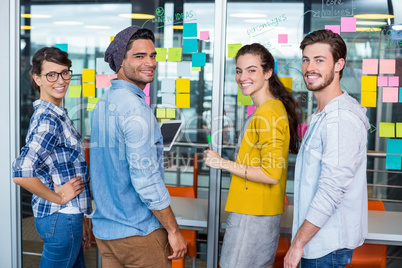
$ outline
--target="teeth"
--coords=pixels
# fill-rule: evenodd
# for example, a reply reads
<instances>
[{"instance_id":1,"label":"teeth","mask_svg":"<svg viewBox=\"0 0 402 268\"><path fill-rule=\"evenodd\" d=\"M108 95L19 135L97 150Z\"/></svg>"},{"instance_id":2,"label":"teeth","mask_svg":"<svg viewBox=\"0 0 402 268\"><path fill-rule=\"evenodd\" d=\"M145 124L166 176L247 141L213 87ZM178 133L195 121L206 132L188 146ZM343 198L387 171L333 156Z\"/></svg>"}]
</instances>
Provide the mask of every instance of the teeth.
<instances>
[{"instance_id":1,"label":"teeth","mask_svg":"<svg viewBox=\"0 0 402 268\"><path fill-rule=\"evenodd\" d=\"M246 84L241 84L241 86L244 86L242 87L247 86L251 85L251 83L244 83Z\"/></svg>"}]
</instances>

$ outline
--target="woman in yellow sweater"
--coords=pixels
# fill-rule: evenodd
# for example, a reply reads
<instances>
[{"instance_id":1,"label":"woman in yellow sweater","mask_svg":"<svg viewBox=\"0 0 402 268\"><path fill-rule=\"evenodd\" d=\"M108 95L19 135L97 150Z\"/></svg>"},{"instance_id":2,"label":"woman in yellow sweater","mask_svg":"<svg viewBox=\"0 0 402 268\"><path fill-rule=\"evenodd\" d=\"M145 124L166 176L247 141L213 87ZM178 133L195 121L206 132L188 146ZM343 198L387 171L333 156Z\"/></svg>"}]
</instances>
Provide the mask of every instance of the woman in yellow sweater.
<instances>
[{"instance_id":1,"label":"woman in yellow sweater","mask_svg":"<svg viewBox=\"0 0 402 268\"><path fill-rule=\"evenodd\" d=\"M246 121L241 131L235 154L235 162L222 158L214 150L205 150L204 155L204 160L207 165L212 168L225 170L233 174L227 200L226 209L230 213L227 222L227 226L223 244L220 262L220 267L241 268L259 268L272 267L274 262L279 239L280 221L283 213L288 161L288 152L297 153L299 145L297 134L298 121L296 111L296 103L290 92L283 86L274 70L275 61L270 52L262 45L256 43L243 46L236 55L236 80L244 95L250 95L255 105L255 111Z\"/></svg>"}]
</instances>

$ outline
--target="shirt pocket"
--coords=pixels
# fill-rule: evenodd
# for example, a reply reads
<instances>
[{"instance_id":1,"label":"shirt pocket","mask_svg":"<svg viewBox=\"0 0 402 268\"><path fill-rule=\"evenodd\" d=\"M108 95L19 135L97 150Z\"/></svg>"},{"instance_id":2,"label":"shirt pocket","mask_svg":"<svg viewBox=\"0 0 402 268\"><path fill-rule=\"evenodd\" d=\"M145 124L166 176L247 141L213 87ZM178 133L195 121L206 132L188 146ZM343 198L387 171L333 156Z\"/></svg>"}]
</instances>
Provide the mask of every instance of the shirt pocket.
<instances>
[{"instance_id":1,"label":"shirt pocket","mask_svg":"<svg viewBox=\"0 0 402 268\"><path fill-rule=\"evenodd\" d=\"M322 158L323 147L321 139L320 139L313 137L306 143L305 153L306 152L306 159L307 164L311 165L312 164L321 162Z\"/></svg>"}]
</instances>

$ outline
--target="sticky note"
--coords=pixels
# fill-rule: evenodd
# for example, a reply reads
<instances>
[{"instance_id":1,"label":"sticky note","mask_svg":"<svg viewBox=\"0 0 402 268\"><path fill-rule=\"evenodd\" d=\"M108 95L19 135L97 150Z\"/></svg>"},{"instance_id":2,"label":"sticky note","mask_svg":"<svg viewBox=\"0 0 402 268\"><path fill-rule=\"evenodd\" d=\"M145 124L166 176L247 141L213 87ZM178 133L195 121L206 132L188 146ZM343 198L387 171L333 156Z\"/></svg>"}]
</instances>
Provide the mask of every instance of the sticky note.
<instances>
[{"instance_id":1,"label":"sticky note","mask_svg":"<svg viewBox=\"0 0 402 268\"><path fill-rule=\"evenodd\" d=\"M111 80L117 78L117 74L111 74L109 77L110 82Z\"/></svg>"},{"instance_id":2,"label":"sticky note","mask_svg":"<svg viewBox=\"0 0 402 268\"><path fill-rule=\"evenodd\" d=\"M60 49L61 50L65 52L68 52L68 44L56 44L55 47Z\"/></svg>"},{"instance_id":3,"label":"sticky note","mask_svg":"<svg viewBox=\"0 0 402 268\"><path fill-rule=\"evenodd\" d=\"M150 97L149 96L145 96L145 100L146 104L150 106Z\"/></svg>"},{"instance_id":4,"label":"sticky note","mask_svg":"<svg viewBox=\"0 0 402 268\"><path fill-rule=\"evenodd\" d=\"M395 59L381 59L380 62L380 67L379 72L382 74L395 74L396 64L396 63Z\"/></svg>"},{"instance_id":5,"label":"sticky note","mask_svg":"<svg viewBox=\"0 0 402 268\"><path fill-rule=\"evenodd\" d=\"M179 108L190 108L190 94L176 94L176 106Z\"/></svg>"},{"instance_id":6,"label":"sticky note","mask_svg":"<svg viewBox=\"0 0 402 268\"><path fill-rule=\"evenodd\" d=\"M105 73L113 71L110 68L108 63L104 61L104 58L96 58L96 65L95 70L96 68L96 73L100 74L101 73Z\"/></svg>"},{"instance_id":7,"label":"sticky note","mask_svg":"<svg viewBox=\"0 0 402 268\"><path fill-rule=\"evenodd\" d=\"M81 85L69 85L68 97L71 98L80 98L81 96L81 92L82 88Z\"/></svg>"},{"instance_id":8,"label":"sticky note","mask_svg":"<svg viewBox=\"0 0 402 268\"><path fill-rule=\"evenodd\" d=\"M197 23L183 23L183 37L197 37Z\"/></svg>"},{"instance_id":9,"label":"sticky note","mask_svg":"<svg viewBox=\"0 0 402 268\"><path fill-rule=\"evenodd\" d=\"M401 164L402 156L400 155L396 155L386 154L386 169L402 170L401 169Z\"/></svg>"},{"instance_id":10,"label":"sticky note","mask_svg":"<svg viewBox=\"0 0 402 268\"><path fill-rule=\"evenodd\" d=\"M193 53L192 56L192 67L201 67L205 66L206 62L206 53L201 52L199 53Z\"/></svg>"},{"instance_id":11,"label":"sticky note","mask_svg":"<svg viewBox=\"0 0 402 268\"><path fill-rule=\"evenodd\" d=\"M378 74L378 59L363 59L362 62L362 74Z\"/></svg>"},{"instance_id":12,"label":"sticky note","mask_svg":"<svg viewBox=\"0 0 402 268\"><path fill-rule=\"evenodd\" d=\"M275 61L274 71L277 75L279 73L278 70L278 63L279 62Z\"/></svg>"},{"instance_id":13,"label":"sticky note","mask_svg":"<svg viewBox=\"0 0 402 268\"><path fill-rule=\"evenodd\" d=\"M190 79L187 79L179 78L177 79L176 80L176 92L179 93L190 93Z\"/></svg>"},{"instance_id":14,"label":"sticky note","mask_svg":"<svg viewBox=\"0 0 402 268\"><path fill-rule=\"evenodd\" d=\"M292 92L292 77L279 77L280 80L285 87L289 92Z\"/></svg>"},{"instance_id":15,"label":"sticky note","mask_svg":"<svg viewBox=\"0 0 402 268\"><path fill-rule=\"evenodd\" d=\"M83 97L95 97L95 83L84 83L82 84L83 92Z\"/></svg>"},{"instance_id":16,"label":"sticky note","mask_svg":"<svg viewBox=\"0 0 402 268\"><path fill-rule=\"evenodd\" d=\"M396 103L398 102L398 98L399 88L397 87L384 87L383 90L383 102L390 103Z\"/></svg>"},{"instance_id":17,"label":"sticky note","mask_svg":"<svg viewBox=\"0 0 402 268\"><path fill-rule=\"evenodd\" d=\"M182 53L182 48L169 48L168 51L168 61L181 61Z\"/></svg>"},{"instance_id":18,"label":"sticky note","mask_svg":"<svg viewBox=\"0 0 402 268\"><path fill-rule=\"evenodd\" d=\"M392 87L399 87L399 76L391 76L389 77L388 78L389 82L389 86Z\"/></svg>"},{"instance_id":19,"label":"sticky note","mask_svg":"<svg viewBox=\"0 0 402 268\"><path fill-rule=\"evenodd\" d=\"M301 138L303 138L305 134L306 130L307 132L308 125L305 123L299 123L298 126L298 130L297 128L298 133L298 137Z\"/></svg>"},{"instance_id":20,"label":"sticky note","mask_svg":"<svg viewBox=\"0 0 402 268\"><path fill-rule=\"evenodd\" d=\"M186 77L190 77L191 75L191 62L178 62L177 65L177 75L179 76Z\"/></svg>"},{"instance_id":21,"label":"sticky note","mask_svg":"<svg viewBox=\"0 0 402 268\"><path fill-rule=\"evenodd\" d=\"M144 89L143 90L143 91L146 96L150 96L150 83L147 83Z\"/></svg>"},{"instance_id":22,"label":"sticky note","mask_svg":"<svg viewBox=\"0 0 402 268\"><path fill-rule=\"evenodd\" d=\"M388 77L384 76L378 76L377 81L377 86L381 87L388 86Z\"/></svg>"},{"instance_id":23,"label":"sticky note","mask_svg":"<svg viewBox=\"0 0 402 268\"><path fill-rule=\"evenodd\" d=\"M247 116L249 116L254 112L255 108L255 106L247 106Z\"/></svg>"},{"instance_id":24,"label":"sticky note","mask_svg":"<svg viewBox=\"0 0 402 268\"><path fill-rule=\"evenodd\" d=\"M156 118L166 118L166 109L164 108L157 108L156 111Z\"/></svg>"},{"instance_id":25,"label":"sticky note","mask_svg":"<svg viewBox=\"0 0 402 268\"><path fill-rule=\"evenodd\" d=\"M356 18L354 17L341 17L341 32L356 32Z\"/></svg>"},{"instance_id":26,"label":"sticky note","mask_svg":"<svg viewBox=\"0 0 402 268\"><path fill-rule=\"evenodd\" d=\"M167 108L166 111L166 118L175 118L176 116L176 110L172 108Z\"/></svg>"},{"instance_id":27,"label":"sticky note","mask_svg":"<svg viewBox=\"0 0 402 268\"><path fill-rule=\"evenodd\" d=\"M228 58L235 58L238 51L242 46L241 44L228 44Z\"/></svg>"},{"instance_id":28,"label":"sticky note","mask_svg":"<svg viewBox=\"0 0 402 268\"><path fill-rule=\"evenodd\" d=\"M380 121L379 128L379 136L382 137L395 137L395 123L381 122Z\"/></svg>"},{"instance_id":29,"label":"sticky note","mask_svg":"<svg viewBox=\"0 0 402 268\"><path fill-rule=\"evenodd\" d=\"M183 53L192 53L197 52L197 50L198 40L193 38L185 38L187 39L183 39Z\"/></svg>"},{"instance_id":30,"label":"sticky note","mask_svg":"<svg viewBox=\"0 0 402 268\"><path fill-rule=\"evenodd\" d=\"M200 31L200 35L199 40L209 40L209 31Z\"/></svg>"},{"instance_id":31,"label":"sticky note","mask_svg":"<svg viewBox=\"0 0 402 268\"><path fill-rule=\"evenodd\" d=\"M400 87L399 90L399 103L402 103L402 87Z\"/></svg>"},{"instance_id":32,"label":"sticky note","mask_svg":"<svg viewBox=\"0 0 402 268\"><path fill-rule=\"evenodd\" d=\"M250 96L247 96L243 95L242 91L240 89L238 92L237 101L237 105L242 105L251 106L252 104L252 100Z\"/></svg>"},{"instance_id":33,"label":"sticky note","mask_svg":"<svg viewBox=\"0 0 402 268\"><path fill-rule=\"evenodd\" d=\"M288 34L278 34L278 43L281 44L287 44L288 42Z\"/></svg>"},{"instance_id":34,"label":"sticky note","mask_svg":"<svg viewBox=\"0 0 402 268\"><path fill-rule=\"evenodd\" d=\"M87 111L93 111L93 110L95 107L100 98L88 98L87 107Z\"/></svg>"},{"instance_id":35,"label":"sticky note","mask_svg":"<svg viewBox=\"0 0 402 268\"><path fill-rule=\"evenodd\" d=\"M82 74L82 82L95 82L95 69L83 69Z\"/></svg>"},{"instance_id":36,"label":"sticky note","mask_svg":"<svg viewBox=\"0 0 402 268\"><path fill-rule=\"evenodd\" d=\"M166 61L167 49L168 48L155 48L156 53L157 51L156 60L158 62L162 62Z\"/></svg>"},{"instance_id":37,"label":"sticky note","mask_svg":"<svg viewBox=\"0 0 402 268\"><path fill-rule=\"evenodd\" d=\"M162 104L168 106L176 106L176 99L175 94L165 93L167 94L162 94Z\"/></svg>"},{"instance_id":38,"label":"sticky note","mask_svg":"<svg viewBox=\"0 0 402 268\"><path fill-rule=\"evenodd\" d=\"M389 154L402 154L402 140L400 139L389 139L387 140L387 144L386 153Z\"/></svg>"},{"instance_id":39,"label":"sticky note","mask_svg":"<svg viewBox=\"0 0 402 268\"><path fill-rule=\"evenodd\" d=\"M114 40L115 36L110 36L110 42L112 42Z\"/></svg>"},{"instance_id":40,"label":"sticky note","mask_svg":"<svg viewBox=\"0 0 402 268\"><path fill-rule=\"evenodd\" d=\"M160 122L162 123L166 121L170 121L170 119L168 118L163 118L165 119L161 119Z\"/></svg>"},{"instance_id":41,"label":"sticky note","mask_svg":"<svg viewBox=\"0 0 402 268\"><path fill-rule=\"evenodd\" d=\"M365 107L376 107L377 99L377 92L361 92L361 105Z\"/></svg>"},{"instance_id":42,"label":"sticky note","mask_svg":"<svg viewBox=\"0 0 402 268\"><path fill-rule=\"evenodd\" d=\"M201 67L191 67L191 71L195 71L200 72L201 71Z\"/></svg>"},{"instance_id":43,"label":"sticky note","mask_svg":"<svg viewBox=\"0 0 402 268\"><path fill-rule=\"evenodd\" d=\"M330 30L334 33L336 33L340 35L340 25L325 25L325 30Z\"/></svg>"},{"instance_id":44,"label":"sticky note","mask_svg":"<svg viewBox=\"0 0 402 268\"><path fill-rule=\"evenodd\" d=\"M377 77L375 76L362 76L361 79L361 91L377 91Z\"/></svg>"},{"instance_id":45,"label":"sticky note","mask_svg":"<svg viewBox=\"0 0 402 268\"><path fill-rule=\"evenodd\" d=\"M174 93L176 89L176 84L175 79L163 79L161 82L161 92L169 92Z\"/></svg>"},{"instance_id":46,"label":"sticky note","mask_svg":"<svg viewBox=\"0 0 402 268\"><path fill-rule=\"evenodd\" d=\"M401 138L402 136L402 123L396 123L396 136L397 138Z\"/></svg>"},{"instance_id":47,"label":"sticky note","mask_svg":"<svg viewBox=\"0 0 402 268\"><path fill-rule=\"evenodd\" d=\"M96 88L106 88L111 85L109 78L109 75L105 74L100 74L96 75Z\"/></svg>"}]
</instances>

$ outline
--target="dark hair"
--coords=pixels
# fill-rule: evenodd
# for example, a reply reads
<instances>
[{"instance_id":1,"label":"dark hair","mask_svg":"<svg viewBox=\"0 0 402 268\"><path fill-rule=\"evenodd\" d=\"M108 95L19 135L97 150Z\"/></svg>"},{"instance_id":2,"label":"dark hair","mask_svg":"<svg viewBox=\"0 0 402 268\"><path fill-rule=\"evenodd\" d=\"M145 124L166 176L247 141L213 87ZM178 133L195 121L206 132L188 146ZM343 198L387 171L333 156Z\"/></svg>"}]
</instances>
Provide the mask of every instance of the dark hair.
<instances>
[{"instance_id":1,"label":"dark hair","mask_svg":"<svg viewBox=\"0 0 402 268\"><path fill-rule=\"evenodd\" d=\"M281 82L274 69L275 65L275 61L271 53L262 45L258 43L254 43L252 44L243 46L237 53L236 58L236 62L240 56L247 54L251 54L260 57L261 61L261 66L264 72L266 72L272 69L272 75L269 79L269 89L271 94L282 102L286 109L289 122L290 134L290 142L289 149L291 153L297 154L299 149L299 145L300 141L298 137L298 124L299 120L297 112L296 113L297 104L293 96L285 87Z\"/></svg>"},{"instance_id":2,"label":"dark hair","mask_svg":"<svg viewBox=\"0 0 402 268\"><path fill-rule=\"evenodd\" d=\"M144 39L151 40L154 44L155 42L155 37L152 31L143 27L135 32L129 40L129 41L126 48L125 55L132 47L132 43L136 40L140 39Z\"/></svg>"},{"instance_id":3,"label":"dark hair","mask_svg":"<svg viewBox=\"0 0 402 268\"><path fill-rule=\"evenodd\" d=\"M317 30L305 36L299 48L303 51L306 46L311 45L317 43L322 43L330 45L332 55L335 63L342 58L346 60L347 54L347 49L346 45L344 41L339 34L334 33L330 30ZM343 69L339 73L341 79L343 74Z\"/></svg>"},{"instance_id":4,"label":"dark hair","mask_svg":"<svg viewBox=\"0 0 402 268\"><path fill-rule=\"evenodd\" d=\"M32 66L30 70L31 82L32 85L34 89L38 92L40 92L40 88L35 82L33 78L33 74L35 74L40 75L42 70L42 65L44 61L52 62L60 65L64 65L68 67L68 69L70 69L72 65L71 61L68 57L68 53L61 50L55 47L43 47L36 52L32 58Z\"/></svg>"}]
</instances>

